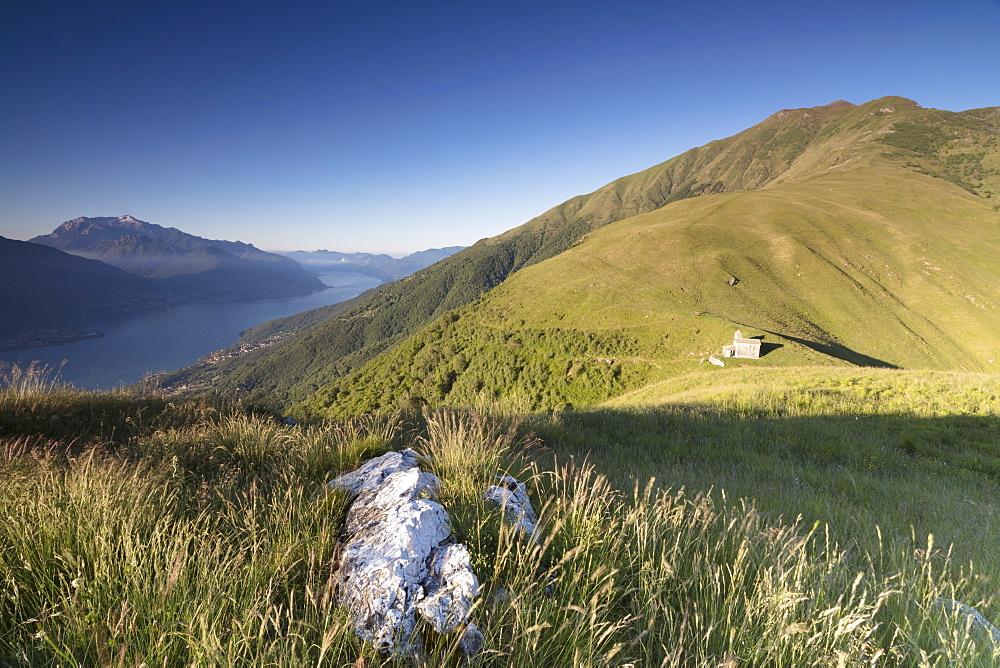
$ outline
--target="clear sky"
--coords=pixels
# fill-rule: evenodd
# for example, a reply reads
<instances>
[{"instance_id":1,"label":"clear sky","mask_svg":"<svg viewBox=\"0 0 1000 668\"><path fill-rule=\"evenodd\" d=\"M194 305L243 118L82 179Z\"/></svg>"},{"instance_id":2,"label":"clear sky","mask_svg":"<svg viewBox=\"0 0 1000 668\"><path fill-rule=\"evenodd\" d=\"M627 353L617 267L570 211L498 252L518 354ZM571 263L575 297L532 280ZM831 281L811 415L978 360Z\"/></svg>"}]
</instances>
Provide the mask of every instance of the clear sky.
<instances>
[{"instance_id":1,"label":"clear sky","mask_svg":"<svg viewBox=\"0 0 1000 668\"><path fill-rule=\"evenodd\" d=\"M712 140L736 133L780 109L903 95L927 107L955 110L1000 105L1000 0L842 0L835 2L714 2L538 0L256 2L199 0L34 0L4 3L0 11L0 235L20 239L49 232L61 222L80 216L128 215L199 235L248 241L262 248L406 253L430 247L466 245L523 223L553 205Z\"/></svg>"}]
</instances>

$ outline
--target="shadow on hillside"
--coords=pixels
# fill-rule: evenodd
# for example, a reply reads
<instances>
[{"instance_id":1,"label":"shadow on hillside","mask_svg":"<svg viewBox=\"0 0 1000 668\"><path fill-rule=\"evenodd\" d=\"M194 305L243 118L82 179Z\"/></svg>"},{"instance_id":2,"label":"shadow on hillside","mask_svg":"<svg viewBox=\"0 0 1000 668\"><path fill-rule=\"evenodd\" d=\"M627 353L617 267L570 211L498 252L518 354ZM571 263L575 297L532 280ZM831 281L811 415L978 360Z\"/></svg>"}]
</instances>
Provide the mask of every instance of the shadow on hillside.
<instances>
[{"instance_id":1,"label":"shadow on hillside","mask_svg":"<svg viewBox=\"0 0 1000 668\"><path fill-rule=\"evenodd\" d=\"M858 406L836 415L801 415L810 409L797 402L773 405L766 410L685 404L646 408L569 411L533 420L530 425L543 446L535 452L540 462L587 461L627 497L653 479L659 489L685 487L691 497L714 488L716 498L752 498L760 511L793 518L802 513L807 525L813 521L831 522L837 529L838 538L849 539L857 532L873 533L877 525L905 538L911 525L924 535L932 532L946 543L983 546L983 536L994 536L1000 527L996 509L996 490L1000 475L1000 453L996 446L996 434L1000 432L1000 416L969 403L971 414L921 418L905 412L873 415L866 409L882 400L874 396L847 398ZM846 399L832 390L803 396L821 413Z\"/></svg>"},{"instance_id":2,"label":"shadow on hillside","mask_svg":"<svg viewBox=\"0 0 1000 668\"><path fill-rule=\"evenodd\" d=\"M759 354L761 358L778 349L783 347L783 344L769 343L763 342L764 336L759 334L758 336L750 337L751 338L757 339L762 341Z\"/></svg>"},{"instance_id":3,"label":"shadow on hillside","mask_svg":"<svg viewBox=\"0 0 1000 668\"><path fill-rule=\"evenodd\" d=\"M797 463L839 467L856 465L864 469L892 472L902 465L920 461L937 466L954 467L1000 481L1000 453L995 436L1000 432L1000 416L980 407L975 397L955 394L954 414L931 417L914 416L908 410L940 410L935 403L894 412L872 413L872 409L890 402L898 405L901 398L882 394L878 390L866 395L849 396L839 389L814 389L791 398L776 394L784 403L753 397L736 396L721 400L736 407L725 407L712 403L681 403L650 407L584 409L537 415L528 422L543 442L558 454L612 453L613 461L628 468L632 457L642 455L720 463L740 447L749 446L758 454L770 453ZM845 401L857 406L856 410L844 409ZM622 460L622 447L630 454ZM750 406L755 401L768 408ZM832 414L802 414L814 411Z\"/></svg>"},{"instance_id":4,"label":"shadow on hillside","mask_svg":"<svg viewBox=\"0 0 1000 668\"><path fill-rule=\"evenodd\" d=\"M768 332L800 344L820 353L846 361L857 366L896 369L900 367L882 360L860 353L839 344L824 344L785 334L777 334L773 332Z\"/></svg>"}]
</instances>

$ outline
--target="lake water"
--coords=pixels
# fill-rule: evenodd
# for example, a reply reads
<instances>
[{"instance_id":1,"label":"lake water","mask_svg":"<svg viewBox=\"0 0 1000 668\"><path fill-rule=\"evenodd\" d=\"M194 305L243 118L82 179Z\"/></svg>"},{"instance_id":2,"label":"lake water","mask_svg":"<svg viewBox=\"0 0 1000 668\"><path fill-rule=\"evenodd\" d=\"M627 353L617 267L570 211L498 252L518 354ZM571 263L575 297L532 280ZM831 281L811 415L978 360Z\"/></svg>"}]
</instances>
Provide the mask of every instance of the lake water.
<instances>
[{"instance_id":1,"label":"lake water","mask_svg":"<svg viewBox=\"0 0 1000 668\"><path fill-rule=\"evenodd\" d=\"M172 370L189 365L210 352L228 347L237 341L239 333L269 320L332 304L349 299L381 283L377 278L349 272L331 272L320 276L320 280L331 288L308 295L243 303L193 304L139 314L99 328L106 336L63 345L0 352L0 361L14 362L24 365L34 360L57 367L65 361L61 378L85 389L107 389L136 382L150 373Z\"/></svg>"}]
</instances>

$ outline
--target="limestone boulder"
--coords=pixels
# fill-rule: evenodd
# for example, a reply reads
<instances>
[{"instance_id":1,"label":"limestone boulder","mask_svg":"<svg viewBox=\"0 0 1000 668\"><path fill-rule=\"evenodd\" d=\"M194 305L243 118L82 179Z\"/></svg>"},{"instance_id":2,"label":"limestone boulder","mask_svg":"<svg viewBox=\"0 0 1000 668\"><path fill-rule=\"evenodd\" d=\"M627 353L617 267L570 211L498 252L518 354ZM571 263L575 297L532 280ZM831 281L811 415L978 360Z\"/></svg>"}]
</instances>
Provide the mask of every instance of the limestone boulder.
<instances>
[{"instance_id":1,"label":"limestone boulder","mask_svg":"<svg viewBox=\"0 0 1000 668\"><path fill-rule=\"evenodd\" d=\"M448 513L435 497L441 481L433 474L419 470L416 452L410 450L390 453L368 461L356 471L333 480L328 486L356 495L348 510L345 522L341 561L337 573L340 601L348 609L356 633L384 652L407 653L420 649L413 633L420 617L439 633L463 633L459 645L466 654L476 653L483 644L483 636L469 620L471 607L479 593L479 583L471 567L468 550L454 541L450 531Z\"/></svg>"}]
</instances>

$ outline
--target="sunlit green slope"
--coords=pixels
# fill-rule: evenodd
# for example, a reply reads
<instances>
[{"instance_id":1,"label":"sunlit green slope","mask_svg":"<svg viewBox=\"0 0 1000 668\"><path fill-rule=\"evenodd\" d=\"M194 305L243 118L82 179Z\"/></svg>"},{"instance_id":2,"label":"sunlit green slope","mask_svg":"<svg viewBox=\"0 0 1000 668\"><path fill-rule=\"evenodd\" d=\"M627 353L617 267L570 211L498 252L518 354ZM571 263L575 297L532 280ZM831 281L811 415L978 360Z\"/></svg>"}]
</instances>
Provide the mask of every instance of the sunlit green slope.
<instances>
[{"instance_id":1,"label":"sunlit green slope","mask_svg":"<svg viewBox=\"0 0 1000 668\"><path fill-rule=\"evenodd\" d=\"M401 281L390 283L346 303L269 323L246 333L241 344L273 343L243 356L221 356L223 363L190 367L159 379L166 386L247 392L281 400L300 399L394 346L443 313L474 300L518 270L559 254L586 234L608 223L659 208L668 203L709 193L734 192L759 188L810 162L849 141L840 136L846 131L860 137L911 113L949 124L959 115L918 109L914 103L900 98L887 98L857 107L844 102L817 108L781 111L737 135L709 143L642 172L619 179L589 194L576 197L501 235L487 239ZM978 147L990 133L983 120L963 120L965 147ZM934 156L923 160L928 171L945 173L947 166ZM889 106L897 110L891 113L879 111Z\"/></svg>"},{"instance_id":2,"label":"sunlit green slope","mask_svg":"<svg viewBox=\"0 0 1000 668\"><path fill-rule=\"evenodd\" d=\"M975 143L963 141L965 117L878 102L853 109L824 140L825 149L802 153L779 177L758 190L690 198L595 230L566 252L519 271L476 303L449 313L383 357L318 392L305 404L311 411L338 414L392 407L403 401L474 403L504 399L522 408L550 408L598 401L660 379L713 367L705 362L741 328L746 336L763 336L765 357L757 361L726 360L728 365L787 366L825 364L984 371L996 370L996 334L1000 326L1000 213L985 195L995 181L996 140L980 128ZM948 135L956 145L914 142L919 151L885 141L894 126L909 129L917 115L927 119L916 139ZM949 167L970 162L949 160L948 155L973 155L981 169L963 176Z\"/></svg>"},{"instance_id":3,"label":"sunlit green slope","mask_svg":"<svg viewBox=\"0 0 1000 668\"><path fill-rule=\"evenodd\" d=\"M1000 215L985 202L946 182L886 167L835 171L802 183L773 185L761 191L688 200L593 232L584 243L547 262L517 274L492 294L480 310L496 321L514 319L535 325L601 330L637 328L669 334L681 322L717 319L764 337L764 342L784 346L765 357L785 358L802 344L821 354L857 364L946 369L985 370L998 355L995 346L1000 317ZM720 347L726 340L704 340L706 350Z\"/></svg>"},{"instance_id":4,"label":"sunlit green slope","mask_svg":"<svg viewBox=\"0 0 1000 668\"><path fill-rule=\"evenodd\" d=\"M805 184L810 180L854 170L872 170L854 177L861 185L879 186L886 168L889 180L923 174L923 183L948 188L949 197L974 196L983 203L1000 190L1000 154L997 147L1000 118L996 108L957 113L926 109L905 98L887 97L858 106L842 102L821 107L780 111L748 130L692 150L642 172L619 179L589 194L571 199L519 227L479 243L401 281L384 285L351 301L299 316L266 324L247 333L242 343L274 344L216 363L181 370L160 379L165 386L249 392L284 402L302 400L387 351L391 351L436 318L473 301L521 270L558 255L609 223L672 206L677 202ZM809 328L785 319L778 321L763 319L758 325L789 323L796 327L772 329L790 336L813 335L817 344L835 340L840 334L826 331L824 321L809 318ZM721 318L718 330L731 329L731 321L745 322L747 300L738 315L693 305ZM838 359L873 362L838 349ZM709 316L691 327L691 332L709 327ZM884 190L877 186L868 197L881 201ZM842 203L835 206L864 209L864 203ZM755 205L767 216L768 202ZM863 256L850 261L863 267ZM727 270L741 271L738 263ZM675 343L683 337L675 330Z\"/></svg>"}]
</instances>

